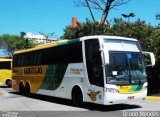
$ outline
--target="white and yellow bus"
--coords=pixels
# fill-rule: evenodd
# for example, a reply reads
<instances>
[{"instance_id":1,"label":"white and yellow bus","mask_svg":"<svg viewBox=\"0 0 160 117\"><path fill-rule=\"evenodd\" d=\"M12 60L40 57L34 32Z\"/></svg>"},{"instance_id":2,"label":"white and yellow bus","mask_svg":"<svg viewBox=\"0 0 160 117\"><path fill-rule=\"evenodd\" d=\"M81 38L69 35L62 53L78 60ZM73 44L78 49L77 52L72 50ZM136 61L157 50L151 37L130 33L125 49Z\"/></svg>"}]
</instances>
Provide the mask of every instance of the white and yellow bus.
<instances>
[{"instance_id":1,"label":"white and yellow bus","mask_svg":"<svg viewBox=\"0 0 160 117\"><path fill-rule=\"evenodd\" d=\"M0 84L3 85L8 85L10 87L11 86L12 76L12 59L8 58L0 58Z\"/></svg>"},{"instance_id":2,"label":"white and yellow bus","mask_svg":"<svg viewBox=\"0 0 160 117\"><path fill-rule=\"evenodd\" d=\"M120 103L124 103L137 100L142 100L146 98L147 92L147 79L143 55L144 53L150 55L151 65L152 67L155 63L154 54L149 52L142 52L140 45L136 39L122 37L112 36L86 36L88 37L77 38L77 39L57 41L53 43L36 47L31 49L16 51L13 56L13 79L12 88L26 95L33 93L52 96L64 98L73 100L75 105L80 105L84 102L89 102L99 104L107 105Z\"/></svg>"}]
</instances>

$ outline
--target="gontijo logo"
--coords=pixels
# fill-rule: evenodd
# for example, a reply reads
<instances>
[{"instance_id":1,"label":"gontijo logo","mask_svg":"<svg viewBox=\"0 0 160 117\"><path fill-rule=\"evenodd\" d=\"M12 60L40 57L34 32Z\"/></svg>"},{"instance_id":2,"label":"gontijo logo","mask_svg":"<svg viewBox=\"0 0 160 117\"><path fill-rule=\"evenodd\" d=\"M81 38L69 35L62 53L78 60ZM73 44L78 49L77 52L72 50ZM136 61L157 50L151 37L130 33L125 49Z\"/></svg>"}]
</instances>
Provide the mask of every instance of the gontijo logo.
<instances>
[{"instance_id":1,"label":"gontijo logo","mask_svg":"<svg viewBox=\"0 0 160 117\"><path fill-rule=\"evenodd\" d=\"M30 68L24 68L24 74L42 74L42 67L32 67Z\"/></svg>"},{"instance_id":2,"label":"gontijo logo","mask_svg":"<svg viewBox=\"0 0 160 117\"><path fill-rule=\"evenodd\" d=\"M96 91L90 91L90 93L88 93L88 94L91 99L91 100L96 101L97 97L97 96L100 92L101 91L94 92Z\"/></svg>"}]
</instances>

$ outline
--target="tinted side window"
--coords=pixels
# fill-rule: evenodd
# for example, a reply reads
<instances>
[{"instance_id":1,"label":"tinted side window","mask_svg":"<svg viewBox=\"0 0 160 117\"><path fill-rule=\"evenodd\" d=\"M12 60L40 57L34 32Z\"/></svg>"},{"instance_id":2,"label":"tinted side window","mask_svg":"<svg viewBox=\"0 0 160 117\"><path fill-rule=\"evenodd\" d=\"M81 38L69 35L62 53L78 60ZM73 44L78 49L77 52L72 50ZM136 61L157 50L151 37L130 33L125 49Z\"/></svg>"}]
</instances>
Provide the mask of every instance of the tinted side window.
<instances>
[{"instance_id":1,"label":"tinted side window","mask_svg":"<svg viewBox=\"0 0 160 117\"><path fill-rule=\"evenodd\" d=\"M49 48L42 50L42 61L41 59L42 63L40 64L49 64L64 63L75 63L82 62L82 43L80 42L76 43L75 43L64 45L58 46L50 48Z\"/></svg>"},{"instance_id":2,"label":"tinted side window","mask_svg":"<svg viewBox=\"0 0 160 117\"><path fill-rule=\"evenodd\" d=\"M82 43L79 42L79 43L70 44L68 47L68 62L71 63L76 63L84 61L81 59L83 59L82 54Z\"/></svg>"},{"instance_id":3,"label":"tinted side window","mask_svg":"<svg viewBox=\"0 0 160 117\"><path fill-rule=\"evenodd\" d=\"M14 58L13 65L14 66L25 66L42 65L55 64L72 63L78 63L83 61L82 52L82 42L76 42L78 43L74 43L58 46L53 47L40 50L32 51L34 52L29 52L21 54L14 55L13 60Z\"/></svg>"}]
</instances>

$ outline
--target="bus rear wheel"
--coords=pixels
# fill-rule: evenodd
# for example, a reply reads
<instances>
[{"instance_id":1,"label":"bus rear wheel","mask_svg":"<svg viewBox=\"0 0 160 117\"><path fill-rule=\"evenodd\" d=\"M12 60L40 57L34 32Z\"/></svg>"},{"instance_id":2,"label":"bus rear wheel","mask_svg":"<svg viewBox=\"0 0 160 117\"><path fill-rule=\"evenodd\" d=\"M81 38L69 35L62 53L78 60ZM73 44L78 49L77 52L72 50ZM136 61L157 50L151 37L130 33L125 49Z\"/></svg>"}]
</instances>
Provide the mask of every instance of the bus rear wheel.
<instances>
[{"instance_id":1,"label":"bus rear wheel","mask_svg":"<svg viewBox=\"0 0 160 117\"><path fill-rule=\"evenodd\" d=\"M29 97L30 95L30 87L29 83L26 83L25 88L25 96Z\"/></svg>"},{"instance_id":2,"label":"bus rear wheel","mask_svg":"<svg viewBox=\"0 0 160 117\"><path fill-rule=\"evenodd\" d=\"M78 107L82 107L83 105L83 97L81 89L78 87L77 89L77 87L73 89L72 94L72 100L74 105Z\"/></svg>"}]
</instances>

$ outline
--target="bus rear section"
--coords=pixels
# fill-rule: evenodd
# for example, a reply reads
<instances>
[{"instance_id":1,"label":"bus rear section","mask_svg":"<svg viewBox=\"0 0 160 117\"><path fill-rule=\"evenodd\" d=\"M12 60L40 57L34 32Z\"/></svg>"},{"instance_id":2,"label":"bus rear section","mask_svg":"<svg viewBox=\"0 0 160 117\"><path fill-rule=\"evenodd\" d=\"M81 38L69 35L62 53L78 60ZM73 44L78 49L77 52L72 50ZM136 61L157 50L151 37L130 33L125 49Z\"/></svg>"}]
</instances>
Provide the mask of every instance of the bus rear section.
<instances>
[{"instance_id":1,"label":"bus rear section","mask_svg":"<svg viewBox=\"0 0 160 117\"><path fill-rule=\"evenodd\" d=\"M1 85L6 85L10 87L11 87L12 75L12 59L4 58L0 58L0 81Z\"/></svg>"}]
</instances>

